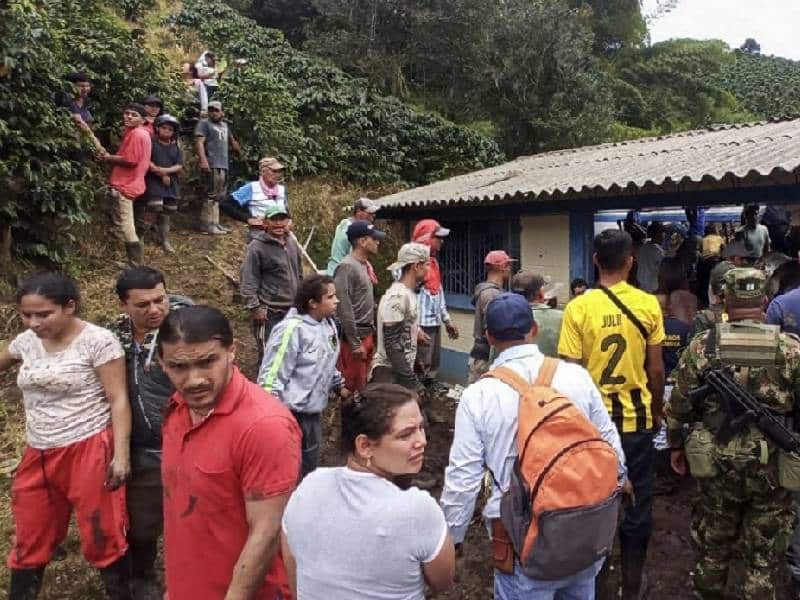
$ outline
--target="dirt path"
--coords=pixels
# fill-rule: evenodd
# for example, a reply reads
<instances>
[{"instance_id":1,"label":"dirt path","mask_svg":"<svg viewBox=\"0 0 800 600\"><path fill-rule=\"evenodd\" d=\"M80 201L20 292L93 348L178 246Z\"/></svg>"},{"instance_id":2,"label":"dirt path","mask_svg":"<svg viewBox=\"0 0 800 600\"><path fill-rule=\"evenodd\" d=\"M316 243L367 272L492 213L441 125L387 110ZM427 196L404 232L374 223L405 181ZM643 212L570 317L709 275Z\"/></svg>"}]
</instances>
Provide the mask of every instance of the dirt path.
<instances>
[{"instance_id":1,"label":"dirt path","mask_svg":"<svg viewBox=\"0 0 800 600\"><path fill-rule=\"evenodd\" d=\"M239 344L238 361L246 375L252 377L255 372L255 354L245 311L233 302L233 289L222 273L203 258L206 253L236 275L244 249L244 231L239 229L232 235L214 239L178 229L174 237L177 254L171 258L149 244L146 253L147 263L168 273L168 289L221 308L232 321ZM648 563L648 575L651 586L650 599L691 599L689 574L694 560L688 533L693 485L687 480L673 496L657 496L655 506L655 527ZM488 562L489 548L488 539L477 509L457 567L457 584L451 591L436 596L443 599L486 600L492 598L492 571ZM79 278L84 299L82 310L85 318L101 325L117 314L117 303L113 293L113 283L118 272L108 255L106 242L86 243L85 270ZM49 600L98 600L104 597L98 577L81 559L78 539L73 529L65 545L67 556L65 560L52 563L47 571L42 598ZM24 417L12 373L6 373L0 380L0 469L5 460L21 455L24 442ZM438 422L431 426L423 475L437 481L431 493L437 498L440 494L443 475L448 458L455 404L452 400L442 398L433 404ZM0 554L5 559L13 531L9 499L10 474L0 474ZM325 448L321 459L324 465L341 464L338 449L338 408L332 405L324 417ZM8 338L19 325L13 320L14 308L10 304L0 305L0 336L0 340ZM0 569L0 597L6 597L8 569ZM788 598L784 589L778 598Z\"/></svg>"}]
</instances>

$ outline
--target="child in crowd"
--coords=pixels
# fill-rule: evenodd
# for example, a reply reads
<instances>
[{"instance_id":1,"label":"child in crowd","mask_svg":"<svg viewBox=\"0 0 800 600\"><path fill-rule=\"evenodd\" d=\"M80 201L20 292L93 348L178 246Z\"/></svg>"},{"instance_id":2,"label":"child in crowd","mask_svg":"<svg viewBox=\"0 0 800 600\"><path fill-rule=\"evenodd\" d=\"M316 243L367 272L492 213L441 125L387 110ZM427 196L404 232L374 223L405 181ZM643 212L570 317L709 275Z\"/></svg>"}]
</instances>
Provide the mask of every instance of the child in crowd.
<instances>
[{"instance_id":1,"label":"child in crowd","mask_svg":"<svg viewBox=\"0 0 800 600\"><path fill-rule=\"evenodd\" d=\"M294 305L283 320L274 327L267 342L257 381L263 388L277 397L290 409L297 420L302 432L302 476L306 475L317 468L322 437L320 414L327 406L329 393L337 392L344 398L351 394L343 385L343 377L336 367L339 351L338 334L334 318L338 304L333 277L325 275L313 275L300 282Z\"/></svg>"},{"instance_id":2,"label":"child in crowd","mask_svg":"<svg viewBox=\"0 0 800 600\"><path fill-rule=\"evenodd\" d=\"M176 141L177 134L180 124L176 118L167 113L156 118L154 123L155 133L152 144L151 160L149 171L146 176L146 184L147 210L158 215L156 229L161 247L168 253L175 252L169 241L170 221L170 215L177 211L180 192L178 178L178 174L183 168L181 151Z\"/></svg>"}]
</instances>

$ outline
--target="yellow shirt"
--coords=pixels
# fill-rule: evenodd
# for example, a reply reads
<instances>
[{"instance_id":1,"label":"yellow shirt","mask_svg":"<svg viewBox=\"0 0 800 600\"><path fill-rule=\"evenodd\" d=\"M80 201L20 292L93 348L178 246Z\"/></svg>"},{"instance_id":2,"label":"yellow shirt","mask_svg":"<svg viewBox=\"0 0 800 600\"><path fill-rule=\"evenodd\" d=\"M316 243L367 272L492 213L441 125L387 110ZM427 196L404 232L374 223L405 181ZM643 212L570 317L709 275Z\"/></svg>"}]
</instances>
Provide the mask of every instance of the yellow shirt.
<instances>
[{"instance_id":1,"label":"yellow shirt","mask_svg":"<svg viewBox=\"0 0 800 600\"><path fill-rule=\"evenodd\" d=\"M558 348L559 355L580 361L588 370L601 393L607 409L619 430L624 433L645 431L653 427L651 406L652 398L647 386L647 376L645 370L646 346L662 344L665 337L662 314L657 298L624 282L620 282L609 288L619 299L641 322L648 333L646 342L639 330L601 289L593 289L574 299L566 306Z\"/></svg>"},{"instance_id":2,"label":"yellow shirt","mask_svg":"<svg viewBox=\"0 0 800 600\"><path fill-rule=\"evenodd\" d=\"M714 234L705 236L702 240L702 257L705 258L720 255L723 245L724 247L725 240L720 235Z\"/></svg>"}]
</instances>

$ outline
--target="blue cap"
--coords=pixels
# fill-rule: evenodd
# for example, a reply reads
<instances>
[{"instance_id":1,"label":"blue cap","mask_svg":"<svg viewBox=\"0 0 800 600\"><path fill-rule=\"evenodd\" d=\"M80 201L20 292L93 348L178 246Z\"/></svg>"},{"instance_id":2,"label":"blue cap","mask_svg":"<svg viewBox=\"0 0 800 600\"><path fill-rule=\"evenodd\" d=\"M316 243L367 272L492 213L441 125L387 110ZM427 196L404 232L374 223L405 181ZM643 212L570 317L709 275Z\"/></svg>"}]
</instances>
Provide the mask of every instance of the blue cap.
<instances>
[{"instance_id":1,"label":"blue cap","mask_svg":"<svg viewBox=\"0 0 800 600\"><path fill-rule=\"evenodd\" d=\"M371 237L377 240L382 240L387 236L384 232L378 229L370 222L363 220L354 220L348 227L346 233L348 240L352 241L364 237Z\"/></svg>"},{"instance_id":2,"label":"blue cap","mask_svg":"<svg viewBox=\"0 0 800 600\"><path fill-rule=\"evenodd\" d=\"M507 292L500 295L488 304L486 316L486 329L495 339L505 341L522 340L529 334L534 323L531 307L526 299L519 294Z\"/></svg>"}]
</instances>

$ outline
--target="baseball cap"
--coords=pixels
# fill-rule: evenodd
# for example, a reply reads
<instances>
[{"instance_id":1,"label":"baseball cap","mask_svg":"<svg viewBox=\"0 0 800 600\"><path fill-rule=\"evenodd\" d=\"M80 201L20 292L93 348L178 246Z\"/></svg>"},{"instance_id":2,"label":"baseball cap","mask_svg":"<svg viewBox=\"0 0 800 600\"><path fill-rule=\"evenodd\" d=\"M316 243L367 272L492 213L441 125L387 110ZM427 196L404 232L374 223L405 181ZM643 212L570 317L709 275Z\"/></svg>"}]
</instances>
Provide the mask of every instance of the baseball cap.
<instances>
[{"instance_id":1,"label":"baseball cap","mask_svg":"<svg viewBox=\"0 0 800 600\"><path fill-rule=\"evenodd\" d=\"M428 246L414 242L402 245L398 252L397 260L386 269L391 271L402 268L407 265L429 260L430 256L430 249Z\"/></svg>"},{"instance_id":2,"label":"baseball cap","mask_svg":"<svg viewBox=\"0 0 800 600\"><path fill-rule=\"evenodd\" d=\"M434 237L448 237L451 231L449 228L446 228L437 223L437 227L435 231L434 232Z\"/></svg>"},{"instance_id":3,"label":"baseball cap","mask_svg":"<svg viewBox=\"0 0 800 600\"><path fill-rule=\"evenodd\" d=\"M512 262L516 262L516 259L511 258L504 250L494 250L487 253L487 254L484 260L485 265L500 267L504 267Z\"/></svg>"},{"instance_id":4,"label":"baseball cap","mask_svg":"<svg viewBox=\"0 0 800 600\"><path fill-rule=\"evenodd\" d=\"M142 100L142 104L145 105L151 104L152 105L158 105L159 107L163 107L163 103L161 99L157 96L153 95L149 95Z\"/></svg>"},{"instance_id":5,"label":"baseball cap","mask_svg":"<svg viewBox=\"0 0 800 600\"><path fill-rule=\"evenodd\" d=\"M524 297L516 293L506 292L497 297L488 304L486 315L486 331L496 339L505 341L522 340L529 334L534 322L530 305Z\"/></svg>"},{"instance_id":6,"label":"baseball cap","mask_svg":"<svg viewBox=\"0 0 800 600\"><path fill-rule=\"evenodd\" d=\"M362 210L371 214L375 213L380 209L379 205L370 199L365 197L361 197L355 202L354 207L354 211Z\"/></svg>"},{"instance_id":7,"label":"baseball cap","mask_svg":"<svg viewBox=\"0 0 800 600\"><path fill-rule=\"evenodd\" d=\"M384 232L378 229L370 222L363 220L354 220L348 227L346 233L348 240L352 241L364 237L371 237L377 240L381 240L385 239L386 235Z\"/></svg>"},{"instance_id":8,"label":"baseball cap","mask_svg":"<svg viewBox=\"0 0 800 600\"><path fill-rule=\"evenodd\" d=\"M751 268L732 268L725 275L725 289L726 299L747 300L761 299L765 293L766 277L765 273L759 269Z\"/></svg>"},{"instance_id":9,"label":"baseball cap","mask_svg":"<svg viewBox=\"0 0 800 600\"><path fill-rule=\"evenodd\" d=\"M511 290L515 293L520 294L526 298L535 296L543 287L546 283L544 277L529 271L520 271L513 276L511 280Z\"/></svg>"},{"instance_id":10,"label":"baseball cap","mask_svg":"<svg viewBox=\"0 0 800 600\"><path fill-rule=\"evenodd\" d=\"M265 218L270 219L275 217L281 215L288 217L290 216L288 210L282 206L279 205L275 205L268 208L265 213Z\"/></svg>"},{"instance_id":11,"label":"baseball cap","mask_svg":"<svg viewBox=\"0 0 800 600\"><path fill-rule=\"evenodd\" d=\"M222 111L222 103L219 101L209 101L207 107L209 109L215 109L221 111Z\"/></svg>"},{"instance_id":12,"label":"baseball cap","mask_svg":"<svg viewBox=\"0 0 800 600\"><path fill-rule=\"evenodd\" d=\"M282 170L286 167L274 157L265 157L259 160L259 168L263 168L266 167L274 171Z\"/></svg>"}]
</instances>

